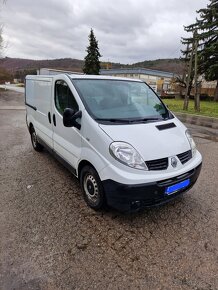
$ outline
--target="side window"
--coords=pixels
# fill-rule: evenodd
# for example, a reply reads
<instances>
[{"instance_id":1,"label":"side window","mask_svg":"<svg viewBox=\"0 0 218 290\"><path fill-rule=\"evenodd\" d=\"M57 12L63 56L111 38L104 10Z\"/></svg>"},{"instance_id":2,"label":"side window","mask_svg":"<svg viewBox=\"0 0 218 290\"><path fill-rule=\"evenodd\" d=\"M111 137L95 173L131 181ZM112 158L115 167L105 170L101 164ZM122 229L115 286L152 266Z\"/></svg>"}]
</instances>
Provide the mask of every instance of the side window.
<instances>
[{"instance_id":1,"label":"side window","mask_svg":"<svg viewBox=\"0 0 218 290\"><path fill-rule=\"evenodd\" d=\"M63 115L64 109L67 108L71 108L75 110L76 111L78 111L79 108L77 103L70 89L65 81L60 80L55 82L55 105L58 111L61 115Z\"/></svg>"}]
</instances>

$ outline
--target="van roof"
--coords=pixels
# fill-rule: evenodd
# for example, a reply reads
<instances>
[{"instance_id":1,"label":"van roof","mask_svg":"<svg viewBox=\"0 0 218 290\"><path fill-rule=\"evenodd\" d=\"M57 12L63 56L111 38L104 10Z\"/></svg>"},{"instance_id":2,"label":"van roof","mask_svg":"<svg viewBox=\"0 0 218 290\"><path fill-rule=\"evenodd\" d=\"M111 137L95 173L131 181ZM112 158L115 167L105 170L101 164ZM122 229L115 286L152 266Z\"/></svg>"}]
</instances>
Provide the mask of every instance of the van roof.
<instances>
[{"instance_id":1,"label":"van roof","mask_svg":"<svg viewBox=\"0 0 218 290\"><path fill-rule=\"evenodd\" d=\"M140 81L139 79L135 79L123 77L106 76L100 75L77 75L71 74L68 76L72 79L92 79L109 80L123 80L127 81L125 80L134 81Z\"/></svg>"},{"instance_id":2,"label":"van roof","mask_svg":"<svg viewBox=\"0 0 218 290\"><path fill-rule=\"evenodd\" d=\"M51 80L52 79L55 77L60 77L61 79L61 76L66 75L72 79L91 79L108 80L120 80L129 81L133 81L137 82L142 80L138 79L135 79L123 77L119 77L98 75L94 75L76 74L70 74L62 73L64 74L48 75L28 75L27 74L26 79L44 79L46 78Z\"/></svg>"}]
</instances>

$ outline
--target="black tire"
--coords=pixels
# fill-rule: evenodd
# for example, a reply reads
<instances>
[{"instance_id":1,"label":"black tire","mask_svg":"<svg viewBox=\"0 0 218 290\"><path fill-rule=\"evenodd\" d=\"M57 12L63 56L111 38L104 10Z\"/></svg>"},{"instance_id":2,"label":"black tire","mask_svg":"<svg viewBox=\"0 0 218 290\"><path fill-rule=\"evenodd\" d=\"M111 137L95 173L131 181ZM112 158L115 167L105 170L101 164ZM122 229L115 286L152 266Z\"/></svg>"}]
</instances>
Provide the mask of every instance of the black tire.
<instances>
[{"instance_id":1,"label":"black tire","mask_svg":"<svg viewBox=\"0 0 218 290\"><path fill-rule=\"evenodd\" d=\"M84 166L81 171L80 178L80 182L82 189L84 198L88 206L95 210L99 210L105 208L106 204L106 201L104 192L102 184L97 172L96 171L93 167L89 166Z\"/></svg>"},{"instance_id":2,"label":"black tire","mask_svg":"<svg viewBox=\"0 0 218 290\"><path fill-rule=\"evenodd\" d=\"M35 151L36 150L37 152L41 152L43 150L43 146L38 142L36 133L33 127L31 127L30 132L32 145Z\"/></svg>"}]
</instances>

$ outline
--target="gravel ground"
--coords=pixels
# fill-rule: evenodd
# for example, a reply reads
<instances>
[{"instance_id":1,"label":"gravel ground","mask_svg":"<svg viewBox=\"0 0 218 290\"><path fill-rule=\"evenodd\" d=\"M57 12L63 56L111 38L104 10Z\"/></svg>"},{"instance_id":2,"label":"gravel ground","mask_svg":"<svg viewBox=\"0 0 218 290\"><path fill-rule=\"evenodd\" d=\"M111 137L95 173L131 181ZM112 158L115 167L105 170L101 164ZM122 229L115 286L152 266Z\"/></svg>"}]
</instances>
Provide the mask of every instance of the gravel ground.
<instances>
[{"instance_id":1,"label":"gravel ground","mask_svg":"<svg viewBox=\"0 0 218 290\"><path fill-rule=\"evenodd\" d=\"M217 176L218 168L218 144L208 135L202 135L196 130L198 148L203 155L204 161L202 171L198 181L194 187L182 197L164 206L144 211L137 214L125 215L113 210L108 211L96 212L87 207L83 200L77 179L73 176L47 152L37 153L32 149L29 135L25 122L25 110L0 110L0 267L0 290L14 289L18 290L35 289L51 290L62 289L203 289L218 289L218 180ZM23 95L16 93L8 93L8 99L4 92L0 96L0 106L9 105L22 105Z\"/></svg>"}]
</instances>

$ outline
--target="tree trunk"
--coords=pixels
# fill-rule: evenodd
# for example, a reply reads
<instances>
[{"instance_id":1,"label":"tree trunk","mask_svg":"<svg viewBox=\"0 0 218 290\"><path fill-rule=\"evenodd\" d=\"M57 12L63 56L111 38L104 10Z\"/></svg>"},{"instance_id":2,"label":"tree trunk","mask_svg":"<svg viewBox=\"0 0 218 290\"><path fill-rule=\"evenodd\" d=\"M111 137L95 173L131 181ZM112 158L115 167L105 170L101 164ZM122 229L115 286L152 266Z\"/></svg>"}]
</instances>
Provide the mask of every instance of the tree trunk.
<instances>
[{"instance_id":1,"label":"tree trunk","mask_svg":"<svg viewBox=\"0 0 218 290\"><path fill-rule=\"evenodd\" d=\"M214 101L218 102L218 81L217 79L217 83L215 91Z\"/></svg>"},{"instance_id":2,"label":"tree trunk","mask_svg":"<svg viewBox=\"0 0 218 290\"><path fill-rule=\"evenodd\" d=\"M187 93L186 91L187 95L188 102L189 104L189 97L190 97L193 84L193 79L194 77L193 72L190 77L189 84L188 83ZM187 108L188 110L188 107Z\"/></svg>"},{"instance_id":3,"label":"tree trunk","mask_svg":"<svg viewBox=\"0 0 218 290\"><path fill-rule=\"evenodd\" d=\"M198 45L198 40L196 36L198 34L195 32L195 57L194 74L195 83L194 98L194 104L195 110L196 112L200 112L200 99L198 85L198 57L197 53Z\"/></svg>"},{"instance_id":4,"label":"tree trunk","mask_svg":"<svg viewBox=\"0 0 218 290\"><path fill-rule=\"evenodd\" d=\"M192 42L192 49L190 58L189 62L189 66L187 79L186 86L185 98L184 99L183 110L188 110L189 100L190 93L191 89L190 88L190 83L192 87L192 82L193 78L191 81L192 67L193 55L194 49L194 45Z\"/></svg>"},{"instance_id":5,"label":"tree trunk","mask_svg":"<svg viewBox=\"0 0 218 290\"><path fill-rule=\"evenodd\" d=\"M190 82L188 86L187 94L190 98L192 87L193 81L193 77L191 77Z\"/></svg>"}]
</instances>

